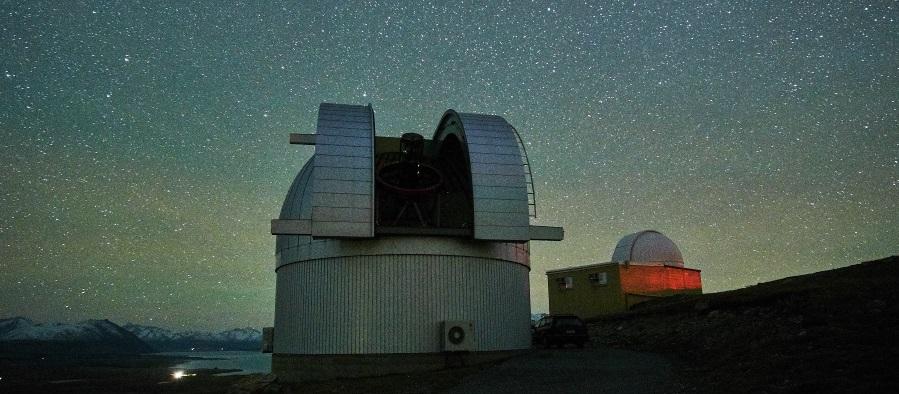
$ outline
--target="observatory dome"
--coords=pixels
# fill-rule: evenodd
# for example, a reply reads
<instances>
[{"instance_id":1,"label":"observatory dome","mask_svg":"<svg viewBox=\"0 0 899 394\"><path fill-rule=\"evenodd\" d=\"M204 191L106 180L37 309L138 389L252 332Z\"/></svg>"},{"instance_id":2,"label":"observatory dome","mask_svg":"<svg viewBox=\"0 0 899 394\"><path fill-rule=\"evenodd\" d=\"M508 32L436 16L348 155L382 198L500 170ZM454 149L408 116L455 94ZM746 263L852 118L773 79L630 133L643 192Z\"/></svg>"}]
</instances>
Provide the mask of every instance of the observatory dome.
<instances>
[{"instance_id":1,"label":"observatory dome","mask_svg":"<svg viewBox=\"0 0 899 394\"><path fill-rule=\"evenodd\" d=\"M313 154L293 180L277 219L272 220L272 234L276 236L276 280L275 321L271 334L273 370L287 375L302 368L303 376L332 377L404 372L444 366L444 351L468 351L487 358L530 348L529 244L530 240L562 240L562 228L530 225L531 210L536 211L526 154L515 129L499 116L446 111L430 139L416 133L405 133L400 138L376 136L372 107L323 103L320 107L315 134L291 134L291 143L315 146ZM441 328L450 327L466 331L465 340L445 337ZM346 357L335 367L335 357Z\"/></svg>"},{"instance_id":2,"label":"observatory dome","mask_svg":"<svg viewBox=\"0 0 899 394\"><path fill-rule=\"evenodd\" d=\"M670 239L659 232L652 230L646 230L624 236L617 244L612 257L612 262L642 265L664 265L682 267L684 266L683 258L676 244Z\"/></svg>"}]
</instances>

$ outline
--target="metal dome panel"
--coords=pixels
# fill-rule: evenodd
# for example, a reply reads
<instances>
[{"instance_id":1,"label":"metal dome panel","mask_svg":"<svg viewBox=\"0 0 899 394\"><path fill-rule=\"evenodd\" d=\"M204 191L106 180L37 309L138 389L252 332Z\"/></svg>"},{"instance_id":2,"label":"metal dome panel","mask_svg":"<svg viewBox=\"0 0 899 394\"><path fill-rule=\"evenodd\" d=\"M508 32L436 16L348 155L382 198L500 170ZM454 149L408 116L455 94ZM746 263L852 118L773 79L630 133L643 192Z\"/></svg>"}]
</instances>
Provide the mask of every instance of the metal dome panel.
<instances>
[{"instance_id":1,"label":"metal dome panel","mask_svg":"<svg viewBox=\"0 0 899 394\"><path fill-rule=\"evenodd\" d=\"M304 165L295 177L284 201L279 215L279 219L292 220L311 219L312 205L312 190L311 183L315 157L313 156Z\"/></svg>"},{"instance_id":2,"label":"metal dome panel","mask_svg":"<svg viewBox=\"0 0 899 394\"><path fill-rule=\"evenodd\" d=\"M684 263L681 253L675 243L667 237L659 232L652 230L647 230L624 236L617 244L612 257L612 262L645 265L665 265L683 267Z\"/></svg>"},{"instance_id":3,"label":"metal dome panel","mask_svg":"<svg viewBox=\"0 0 899 394\"><path fill-rule=\"evenodd\" d=\"M373 177L374 137L374 116L370 106L364 106L322 103L319 108L315 147L314 178L312 184L312 194L311 231L313 236L328 237L374 237L374 192Z\"/></svg>"},{"instance_id":4,"label":"metal dome panel","mask_svg":"<svg viewBox=\"0 0 899 394\"><path fill-rule=\"evenodd\" d=\"M465 113L460 113L450 110L445 113L435 133L434 140L440 143L449 135L454 134L466 145L471 174L473 206L474 239L487 240L525 241L530 240L528 192L522 157L513 128L500 116Z\"/></svg>"},{"instance_id":5,"label":"metal dome panel","mask_svg":"<svg viewBox=\"0 0 899 394\"><path fill-rule=\"evenodd\" d=\"M311 185L312 179L314 155L303 167L296 176L291 186L283 203L279 218L281 220L302 221L307 222L311 219L312 207L312 189ZM281 253L298 247L300 243L306 244L311 241L311 237L306 235L289 235L284 234L276 236L276 255L280 264L281 258Z\"/></svg>"}]
</instances>

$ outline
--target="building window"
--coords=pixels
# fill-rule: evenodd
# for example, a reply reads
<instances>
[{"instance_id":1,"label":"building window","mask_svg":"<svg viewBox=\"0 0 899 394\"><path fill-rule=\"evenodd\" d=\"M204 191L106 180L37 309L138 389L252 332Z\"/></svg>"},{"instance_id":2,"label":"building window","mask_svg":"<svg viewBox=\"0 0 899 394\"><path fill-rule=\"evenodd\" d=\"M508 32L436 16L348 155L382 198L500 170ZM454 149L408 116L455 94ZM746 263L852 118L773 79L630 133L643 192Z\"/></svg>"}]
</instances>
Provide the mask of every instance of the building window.
<instances>
[{"instance_id":1,"label":"building window","mask_svg":"<svg viewBox=\"0 0 899 394\"><path fill-rule=\"evenodd\" d=\"M556 279L558 285L559 285L560 289L572 289L573 287L573 277L567 276L565 277L561 277Z\"/></svg>"},{"instance_id":2,"label":"building window","mask_svg":"<svg viewBox=\"0 0 899 394\"><path fill-rule=\"evenodd\" d=\"M598 273L592 273L588 275L588 279L591 284L600 286L604 286L608 284L607 276L607 272L602 272Z\"/></svg>"}]
</instances>

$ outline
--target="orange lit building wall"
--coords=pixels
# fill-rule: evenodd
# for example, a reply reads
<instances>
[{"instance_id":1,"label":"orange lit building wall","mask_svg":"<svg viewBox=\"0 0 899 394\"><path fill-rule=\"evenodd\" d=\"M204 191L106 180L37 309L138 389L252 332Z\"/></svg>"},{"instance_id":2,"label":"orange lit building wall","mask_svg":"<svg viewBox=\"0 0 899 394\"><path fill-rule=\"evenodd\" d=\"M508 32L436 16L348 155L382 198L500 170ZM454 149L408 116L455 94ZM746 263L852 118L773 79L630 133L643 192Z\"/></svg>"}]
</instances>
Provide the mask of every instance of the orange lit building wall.
<instances>
[{"instance_id":1,"label":"orange lit building wall","mask_svg":"<svg viewBox=\"0 0 899 394\"><path fill-rule=\"evenodd\" d=\"M627 294L667 295L677 293L701 293L702 288L700 271L686 268L663 266L623 265L620 269L621 290Z\"/></svg>"}]
</instances>

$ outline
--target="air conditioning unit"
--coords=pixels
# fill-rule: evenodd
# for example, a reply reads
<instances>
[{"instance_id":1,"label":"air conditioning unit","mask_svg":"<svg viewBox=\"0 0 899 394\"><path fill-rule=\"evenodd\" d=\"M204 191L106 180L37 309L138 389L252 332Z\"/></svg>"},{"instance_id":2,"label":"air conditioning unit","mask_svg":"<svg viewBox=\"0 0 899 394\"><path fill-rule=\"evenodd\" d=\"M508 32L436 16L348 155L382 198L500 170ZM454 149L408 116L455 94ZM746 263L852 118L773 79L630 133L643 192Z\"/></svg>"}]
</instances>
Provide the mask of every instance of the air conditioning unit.
<instances>
[{"instance_id":1,"label":"air conditioning unit","mask_svg":"<svg viewBox=\"0 0 899 394\"><path fill-rule=\"evenodd\" d=\"M600 273L592 273L588 275L588 278L591 283L595 285L607 285L608 283L608 279L607 274L606 272L602 272Z\"/></svg>"},{"instance_id":2,"label":"air conditioning unit","mask_svg":"<svg viewBox=\"0 0 899 394\"><path fill-rule=\"evenodd\" d=\"M471 351L476 350L476 340L472 321L443 321L441 325L441 344L442 350L448 352Z\"/></svg>"}]
</instances>

